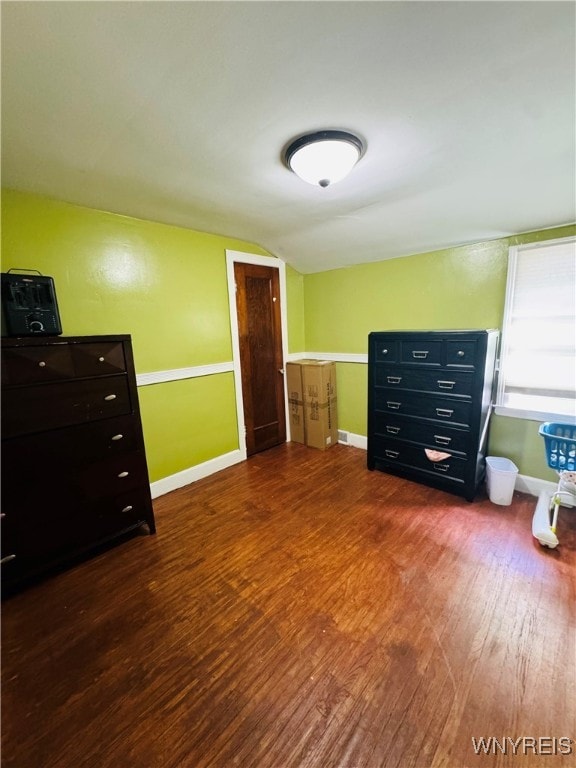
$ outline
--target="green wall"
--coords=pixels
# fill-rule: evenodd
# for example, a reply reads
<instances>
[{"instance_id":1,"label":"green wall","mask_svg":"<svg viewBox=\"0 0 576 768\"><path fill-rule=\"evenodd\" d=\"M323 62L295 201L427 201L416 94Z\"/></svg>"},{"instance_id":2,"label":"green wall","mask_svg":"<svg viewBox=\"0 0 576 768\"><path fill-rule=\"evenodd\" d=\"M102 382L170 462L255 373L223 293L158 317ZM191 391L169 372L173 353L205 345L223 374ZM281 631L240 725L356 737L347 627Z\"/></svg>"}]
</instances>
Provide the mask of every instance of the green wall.
<instances>
[{"instance_id":1,"label":"green wall","mask_svg":"<svg viewBox=\"0 0 576 768\"><path fill-rule=\"evenodd\" d=\"M506 283L508 249L511 245L572 235L576 232L575 225L507 238L304 276L305 339L307 351L321 352L367 353L367 334L376 330L472 328L502 328ZM543 441L538 435L536 422L495 415L491 425L489 453L512 458L523 474L555 481L557 475L546 466ZM367 370L364 364L339 363L337 369L339 396L339 428L361 435L367 435Z\"/></svg>"},{"instance_id":2,"label":"green wall","mask_svg":"<svg viewBox=\"0 0 576 768\"><path fill-rule=\"evenodd\" d=\"M29 194L4 189L2 197L2 271L12 268L36 269L54 277L64 335L131 333L137 372L141 373L231 361L232 357L225 250L229 249L264 255L268 254L255 244L84 208ZM234 381L231 373L139 387L139 393L151 480L157 480L238 448ZM299 316L289 325L291 350L303 350L303 289L300 275L288 269L288 302L293 302Z\"/></svg>"},{"instance_id":3,"label":"green wall","mask_svg":"<svg viewBox=\"0 0 576 768\"><path fill-rule=\"evenodd\" d=\"M287 265L286 268L286 286L288 310L287 312L288 328L288 345L290 353L302 353L306 350L305 341L304 291L304 276L297 272Z\"/></svg>"}]
</instances>

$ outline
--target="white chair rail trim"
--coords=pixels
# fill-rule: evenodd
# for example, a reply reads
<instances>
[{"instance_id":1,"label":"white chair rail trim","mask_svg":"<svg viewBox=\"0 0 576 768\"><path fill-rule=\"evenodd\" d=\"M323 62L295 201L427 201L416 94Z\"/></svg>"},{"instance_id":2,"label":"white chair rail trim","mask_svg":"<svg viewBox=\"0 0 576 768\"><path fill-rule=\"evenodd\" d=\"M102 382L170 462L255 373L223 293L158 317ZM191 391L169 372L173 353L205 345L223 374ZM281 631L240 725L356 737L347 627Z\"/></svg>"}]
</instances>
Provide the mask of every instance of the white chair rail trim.
<instances>
[{"instance_id":1,"label":"white chair rail trim","mask_svg":"<svg viewBox=\"0 0 576 768\"><path fill-rule=\"evenodd\" d=\"M219 363L142 373L136 375L138 387L210 375L234 372L233 361L227 361ZM289 354L285 357L287 362L305 358L308 359L329 360L336 362L367 364L368 360L367 354L313 352L298 352Z\"/></svg>"},{"instance_id":2,"label":"white chair rail trim","mask_svg":"<svg viewBox=\"0 0 576 768\"><path fill-rule=\"evenodd\" d=\"M138 387L142 386L210 375L226 373L233 371L233 364L231 360L226 362L197 366L138 374L136 377Z\"/></svg>"}]
</instances>

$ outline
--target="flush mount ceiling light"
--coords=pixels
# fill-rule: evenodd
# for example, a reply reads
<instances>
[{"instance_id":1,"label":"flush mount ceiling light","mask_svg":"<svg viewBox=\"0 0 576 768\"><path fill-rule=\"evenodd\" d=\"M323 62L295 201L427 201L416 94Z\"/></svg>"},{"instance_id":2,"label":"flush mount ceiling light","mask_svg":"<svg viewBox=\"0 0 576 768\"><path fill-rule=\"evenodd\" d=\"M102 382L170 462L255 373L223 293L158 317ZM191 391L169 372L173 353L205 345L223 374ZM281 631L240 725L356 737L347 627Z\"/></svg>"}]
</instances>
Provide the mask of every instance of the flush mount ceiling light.
<instances>
[{"instance_id":1,"label":"flush mount ceiling light","mask_svg":"<svg viewBox=\"0 0 576 768\"><path fill-rule=\"evenodd\" d=\"M326 187L343 179L352 169L364 152L365 148L361 140L356 136L348 132L333 130L327 130L305 135L291 142L285 151L284 158L286 165L303 180L311 184Z\"/></svg>"}]
</instances>

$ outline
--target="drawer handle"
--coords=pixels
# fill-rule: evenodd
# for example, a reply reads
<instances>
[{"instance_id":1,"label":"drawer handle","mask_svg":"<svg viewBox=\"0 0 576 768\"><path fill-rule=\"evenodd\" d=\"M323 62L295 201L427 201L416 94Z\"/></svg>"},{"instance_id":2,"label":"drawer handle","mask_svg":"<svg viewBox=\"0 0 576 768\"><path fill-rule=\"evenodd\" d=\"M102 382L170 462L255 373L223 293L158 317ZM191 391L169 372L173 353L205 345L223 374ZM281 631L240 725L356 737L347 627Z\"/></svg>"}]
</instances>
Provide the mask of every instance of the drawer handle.
<instances>
[{"instance_id":1,"label":"drawer handle","mask_svg":"<svg viewBox=\"0 0 576 768\"><path fill-rule=\"evenodd\" d=\"M456 382L452 381L443 380L439 380L437 381L439 389L445 389L452 390L455 385Z\"/></svg>"},{"instance_id":2,"label":"drawer handle","mask_svg":"<svg viewBox=\"0 0 576 768\"><path fill-rule=\"evenodd\" d=\"M133 510L133 506L132 505L128 505L121 510L122 513L126 513L131 511Z\"/></svg>"},{"instance_id":3,"label":"drawer handle","mask_svg":"<svg viewBox=\"0 0 576 768\"><path fill-rule=\"evenodd\" d=\"M457 353L458 358L459 357L463 357L465 356L465 352L463 350L459 350Z\"/></svg>"},{"instance_id":4,"label":"drawer handle","mask_svg":"<svg viewBox=\"0 0 576 768\"><path fill-rule=\"evenodd\" d=\"M112 401L116 399L118 395L114 394L110 394L104 397L105 402L106 401Z\"/></svg>"},{"instance_id":5,"label":"drawer handle","mask_svg":"<svg viewBox=\"0 0 576 768\"><path fill-rule=\"evenodd\" d=\"M418 359L426 359L429 353L429 351L412 351L412 354L413 358Z\"/></svg>"},{"instance_id":6,"label":"drawer handle","mask_svg":"<svg viewBox=\"0 0 576 768\"><path fill-rule=\"evenodd\" d=\"M435 470L443 472L447 472L449 469L450 465L448 464L435 464L433 465Z\"/></svg>"},{"instance_id":7,"label":"drawer handle","mask_svg":"<svg viewBox=\"0 0 576 768\"><path fill-rule=\"evenodd\" d=\"M435 442L440 445L444 446L448 446L453 438L445 436L434 435Z\"/></svg>"},{"instance_id":8,"label":"drawer handle","mask_svg":"<svg viewBox=\"0 0 576 768\"><path fill-rule=\"evenodd\" d=\"M42 361L41 361L38 363L39 367L43 368L46 367L46 362Z\"/></svg>"},{"instance_id":9,"label":"drawer handle","mask_svg":"<svg viewBox=\"0 0 576 768\"><path fill-rule=\"evenodd\" d=\"M383 355L387 355L389 350L387 349L382 349L382 353Z\"/></svg>"},{"instance_id":10,"label":"drawer handle","mask_svg":"<svg viewBox=\"0 0 576 768\"><path fill-rule=\"evenodd\" d=\"M402 381L402 377L396 376L387 376L387 382L391 384L398 384Z\"/></svg>"},{"instance_id":11,"label":"drawer handle","mask_svg":"<svg viewBox=\"0 0 576 768\"><path fill-rule=\"evenodd\" d=\"M399 451L395 451L387 449L385 449L385 453L386 457L396 459L394 458L398 458L399 454Z\"/></svg>"},{"instance_id":12,"label":"drawer handle","mask_svg":"<svg viewBox=\"0 0 576 768\"><path fill-rule=\"evenodd\" d=\"M105 360L106 359L102 356L101 355L98 359L99 362L104 362Z\"/></svg>"},{"instance_id":13,"label":"drawer handle","mask_svg":"<svg viewBox=\"0 0 576 768\"><path fill-rule=\"evenodd\" d=\"M120 433L113 436L112 436L111 440L114 441L118 441L124 438L123 434Z\"/></svg>"},{"instance_id":14,"label":"drawer handle","mask_svg":"<svg viewBox=\"0 0 576 768\"><path fill-rule=\"evenodd\" d=\"M448 409L436 408L436 412L438 416L446 418L450 418L453 414L454 413L453 409Z\"/></svg>"},{"instance_id":15,"label":"drawer handle","mask_svg":"<svg viewBox=\"0 0 576 768\"><path fill-rule=\"evenodd\" d=\"M0 565L2 565L11 561L15 559L17 555L13 554L10 554L0 559Z\"/></svg>"},{"instance_id":16,"label":"drawer handle","mask_svg":"<svg viewBox=\"0 0 576 768\"><path fill-rule=\"evenodd\" d=\"M124 478L128 476L129 474L129 472L127 471L123 471L117 475L119 479L120 478Z\"/></svg>"},{"instance_id":17,"label":"drawer handle","mask_svg":"<svg viewBox=\"0 0 576 768\"><path fill-rule=\"evenodd\" d=\"M390 426L386 425L386 431L390 434L397 435L400 431L400 427L394 426Z\"/></svg>"},{"instance_id":18,"label":"drawer handle","mask_svg":"<svg viewBox=\"0 0 576 768\"><path fill-rule=\"evenodd\" d=\"M400 402L388 401L386 403L388 408L393 410L397 410L400 408L401 404Z\"/></svg>"}]
</instances>

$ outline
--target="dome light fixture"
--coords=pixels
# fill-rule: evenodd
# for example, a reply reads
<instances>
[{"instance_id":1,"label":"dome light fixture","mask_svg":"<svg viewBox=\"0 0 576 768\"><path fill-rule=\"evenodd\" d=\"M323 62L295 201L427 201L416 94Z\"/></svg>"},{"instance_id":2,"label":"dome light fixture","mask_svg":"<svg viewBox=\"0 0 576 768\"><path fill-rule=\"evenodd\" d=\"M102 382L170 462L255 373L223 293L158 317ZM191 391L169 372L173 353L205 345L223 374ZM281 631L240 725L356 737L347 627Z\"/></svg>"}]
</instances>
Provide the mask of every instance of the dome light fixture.
<instances>
[{"instance_id":1,"label":"dome light fixture","mask_svg":"<svg viewBox=\"0 0 576 768\"><path fill-rule=\"evenodd\" d=\"M292 141L284 152L284 159L287 167L303 180L313 185L318 185L324 188L343 179L352 169L364 153L365 147L360 138L348 132L335 130L325 130L301 136Z\"/></svg>"}]
</instances>

